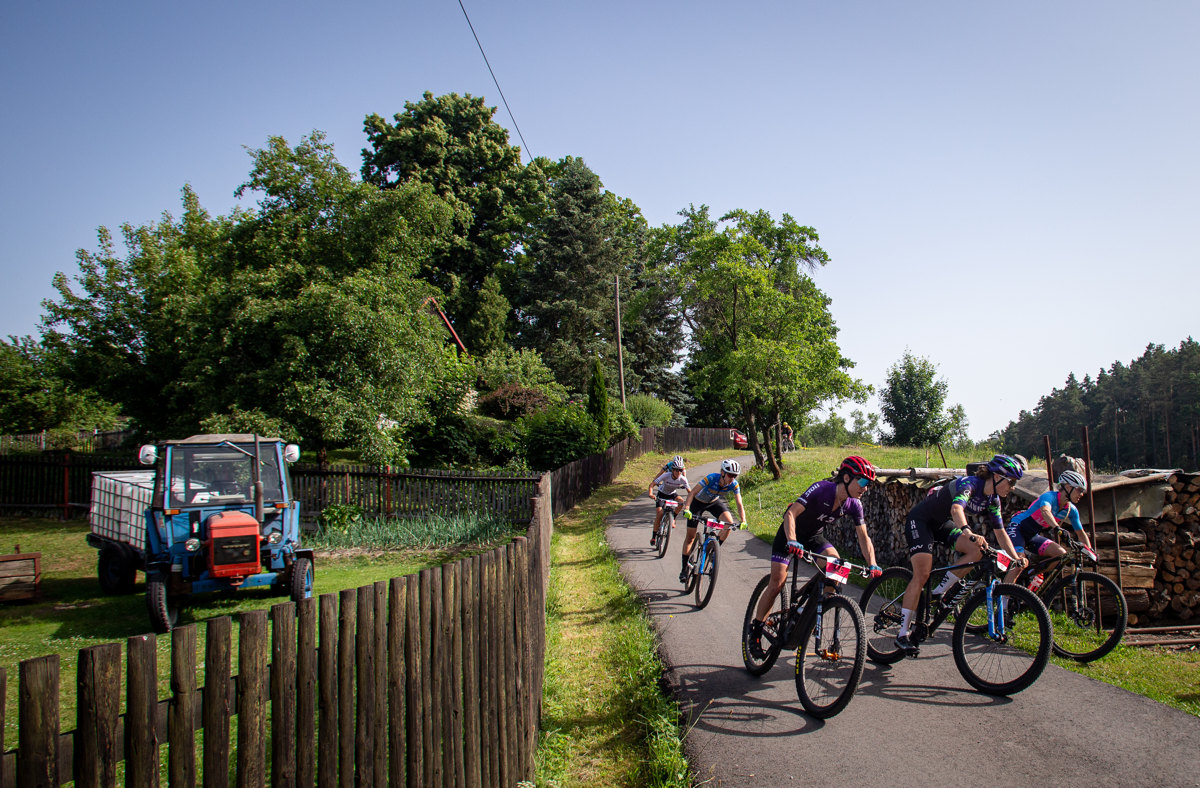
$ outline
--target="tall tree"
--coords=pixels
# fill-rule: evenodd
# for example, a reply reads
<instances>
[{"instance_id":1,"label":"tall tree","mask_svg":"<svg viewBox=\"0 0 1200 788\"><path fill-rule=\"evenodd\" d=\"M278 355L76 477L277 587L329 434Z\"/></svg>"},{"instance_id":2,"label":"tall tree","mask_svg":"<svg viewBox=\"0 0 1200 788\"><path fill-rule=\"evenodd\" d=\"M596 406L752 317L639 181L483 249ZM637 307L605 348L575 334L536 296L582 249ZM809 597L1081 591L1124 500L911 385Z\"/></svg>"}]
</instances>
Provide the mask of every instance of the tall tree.
<instances>
[{"instance_id":1,"label":"tall tree","mask_svg":"<svg viewBox=\"0 0 1200 788\"><path fill-rule=\"evenodd\" d=\"M891 432L887 437L889 443L908 446L926 446L942 442L947 435L949 421L943 410L948 384L937 377L937 366L928 359L916 356L906 349L902 358L888 370L885 385L880 393L882 416L891 427Z\"/></svg>"},{"instance_id":2,"label":"tall tree","mask_svg":"<svg viewBox=\"0 0 1200 788\"><path fill-rule=\"evenodd\" d=\"M801 269L812 269L828 260L813 229L801 226L786 213L777 223L766 212L733 211L714 224L703 207L682 212L685 220L673 236L680 249L675 281L680 290L692 342L693 362L688 371L699 396L735 403L758 463L766 463L777 478L781 472L771 448L771 428L785 413L805 415L826 401L861 397L866 389L846 372L853 365L842 357L835 341L837 330L829 310L829 299Z\"/></svg>"},{"instance_id":3,"label":"tall tree","mask_svg":"<svg viewBox=\"0 0 1200 788\"><path fill-rule=\"evenodd\" d=\"M508 132L493 119L496 107L486 106L483 98L453 93L436 97L427 91L419 102L406 102L404 112L396 113L390 122L375 113L366 117L364 127L370 147L362 150L364 181L387 190L412 181L428 184L454 211L453 226L445 244L423 264L419 274L442 293L454 324L467 336L469 349L475 353L473 328L467 325L488 275L498 275L502 288L515 283L514 256L524 241L524 233L537 214L545 208L545 178L541 161L523 167L519 148L509 144ZM504 290L504 297L512 303L516 293Z\"/></svg>"},{"instance_id":4,"label":"tall tree","mask_svg":"<svg viewBox=\"0 0 1200 788\"><path fill-rule=\"evenodd\" d=\"M580 158L568 157L561 162L550 192L550 208L537 224L527 249L528 265L522 276L522 300L518 312L520 322L519 345L537 350L559 381L575 392L585 392L592 358L601 359L608 380L616 380L615 305L613 286L617 275L627 268L626 250L616 241L617 230L599 178Z\"/></svg>"}]
</instances>

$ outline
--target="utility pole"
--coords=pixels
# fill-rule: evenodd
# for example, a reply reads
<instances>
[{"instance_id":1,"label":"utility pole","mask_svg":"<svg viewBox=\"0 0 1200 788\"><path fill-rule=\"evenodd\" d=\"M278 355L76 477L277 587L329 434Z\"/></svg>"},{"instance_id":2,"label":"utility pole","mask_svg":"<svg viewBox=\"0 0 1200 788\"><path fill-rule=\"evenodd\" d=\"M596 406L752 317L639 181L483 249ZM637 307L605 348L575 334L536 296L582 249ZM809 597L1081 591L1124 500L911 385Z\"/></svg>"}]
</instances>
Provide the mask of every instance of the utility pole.
<instances>
[{"instance_id":1,"label":"utility pole","mask_svg":"<svg viewBox=\"0 0 1200 788\"><path fill-rule=\"evenodd\" d=\"M623 359L621 328L621 317L619 287L619 273L615 277L616 328L616 332L618 359L619 380L622 406L626 408L625 382L624 382Z\"/></svg>"}]
</instances>

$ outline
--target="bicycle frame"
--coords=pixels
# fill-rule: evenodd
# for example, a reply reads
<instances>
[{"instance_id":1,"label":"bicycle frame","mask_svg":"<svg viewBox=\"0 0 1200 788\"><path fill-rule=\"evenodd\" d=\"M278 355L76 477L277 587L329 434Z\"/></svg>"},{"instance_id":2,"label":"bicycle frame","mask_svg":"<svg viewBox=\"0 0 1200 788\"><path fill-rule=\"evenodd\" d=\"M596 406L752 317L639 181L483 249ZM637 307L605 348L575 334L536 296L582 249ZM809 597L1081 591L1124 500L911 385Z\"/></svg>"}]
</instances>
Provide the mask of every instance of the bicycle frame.
<instances>
[{"instance_id":1,"label":"bicycle frame","mask_svg":"<svg viewBox=\"0 0 1200 788\"><path fill-rule=\"evenodd\" d=\"M960 563L936 568L932 570L921 593L917 617L920 627L913 630L921 632L919 640L928 640L948 617L959 609L959 605L973 594L983 582L987 584L985 591L988 614L988 635L994 639L1003 638L1005 633L1004 601L996 606L993 599L993 588L1000 580L995 570L1006 571L1011 560L1007 555L984 545L984 557L978 561ZM960 587L954 590L954 596L948 603L944 601L939 602L937 611L930 615L934 575L942 577L949 571L962 568L970 568L970 572L959 581ZM975 569L989 564L992 569L987 579L970 580Z\"/></svg>"},{"instance_id":2,"label":"bicycle frame","mask_svg":"<svg viewBox=\"0 0 1200 788\"><path fill-rule=\"evenodd\" d=\"M809 551L798 554L792 554L788 565L789 581L780 592L784 597L782 606L787 610L780 637L785 647L793 649L799 645L799 635L806 631L810 619L816 623L817 640L814 644L819 651L821 631L820 625L825 597L838 592L827 592L830 582L845 583L852 571L857 570L864 576L869 576L869 570L844 560ZM801 560L816 566L815 559L822 559L826 562L825 570L813 575L797 590L800 582L797 563ZM836 571L837 578L830 575L830 563L842 571Z\"/></svg>"},{"instance_id":3,"label":"bicycle frame","mask_svg":"<svg viewBox=\"0 0 1200 788\"><path fill-rule=\"evenodd\" d=\"M713 519L706 519L697 526L698 532L693 543L692 553L693 557L699 551L699 556L696 560L695 572L701 573L706 569L705 558L707 554L706 548L708 544L715 540L720 544L717 534L721 531L727 529L737 529L736 525Z\"/></svg>"}]
</instances>

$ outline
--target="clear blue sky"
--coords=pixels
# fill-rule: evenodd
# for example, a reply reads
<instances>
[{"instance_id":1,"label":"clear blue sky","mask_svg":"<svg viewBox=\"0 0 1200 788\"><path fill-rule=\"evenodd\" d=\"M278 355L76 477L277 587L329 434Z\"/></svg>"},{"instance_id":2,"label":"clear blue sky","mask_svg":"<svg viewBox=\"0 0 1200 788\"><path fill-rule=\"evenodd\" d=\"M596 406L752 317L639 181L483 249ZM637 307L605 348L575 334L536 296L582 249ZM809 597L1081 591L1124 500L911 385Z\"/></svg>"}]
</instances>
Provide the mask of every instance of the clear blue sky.
<instances>
[{"instance_id":1,"label":"clear blue sky","mask_svg":"<svg viewBox=\"0 0 1200 788\"><path fill-rule=\"evenodd\" d=\"M612 191L635 201L652 224L670 223L688 203L790 214L817 230L832 262L815 277L832 299L841 347L862 380L878 386L906 348L935 362L949 385L949 402L965 405L974 438L986 437L1066 379L1133 359L1151 342L1172 346L1195 333L1200 193L1200 4L1192 0L1135 3L1082 0L993 4L954 2L595 2L463 0L527 143L535 156L581 156ZM425 92L483 95L506 127L513 128L456 0L410 2L51 2L6 4L0 14L0 147L4 156L0 211L0 336L34 334L56 270L74 274L76 248L95 249L96 227L153 222L164 210L178 215L180 188L190 182L211 214L227 214L250 167L247 151L280 134L293 143L315 128L327 133L344 165L358 171L365 114L391 115Z\"/></svg>"}]
</instances>

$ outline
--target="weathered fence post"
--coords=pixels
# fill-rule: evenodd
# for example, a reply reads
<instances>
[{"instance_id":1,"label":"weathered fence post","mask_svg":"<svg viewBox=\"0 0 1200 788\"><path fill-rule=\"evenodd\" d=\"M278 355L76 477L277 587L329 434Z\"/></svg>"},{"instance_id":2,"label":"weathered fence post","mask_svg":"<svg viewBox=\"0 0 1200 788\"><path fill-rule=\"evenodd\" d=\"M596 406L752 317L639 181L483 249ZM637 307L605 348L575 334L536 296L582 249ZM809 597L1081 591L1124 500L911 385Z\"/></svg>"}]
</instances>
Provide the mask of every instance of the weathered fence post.
<instances>
[{"instance_id":1,"label":"weathered fence post","mask_svg":"<svg viewBox=\"0 0 1200 788\"><path fill-rule=\"evenodd\" d=\"M317 598L310 598L299 601L297 612L297 632L296 711L296 784L302 788L312 788L315 781L316 748L315 743L317 668L316 634L317 630Z\"/></svg>"},{"instance_id":2,"label":"weathered fence post","mask_svg":"<svg viewBox=\"0 0 1200 788\"><path fill-rule=\"evenodd\" d=\"M19 666L17 785L23 788L55 788L59 785L58 760L59 716L59 658L57 654L22 661Z\"/></svg>"},{"instance_id":3,"label":"weathered fence post","mask_svg":"<svg viewBox=\"0 0 1200 788\"><path fill-rule=\"evenodd\" d=\"M272 626L270 684L272 775L272 786L296 786L296 615L294 602L272 605L270 615Z\"/></svg>"},{"instance_id":4,"label":"weathered fence post","mask_svg":"<svg viewBox=\"0 0 1200 788\"><path fill-rule=\"evenodd\" d=\"M463 636L462 650L463 694L464 785L482 785L482 778L480 763L480 692L478 651L480 642L478 629L480 625L479 608L481 597L479 582L481 558L477 554L463 561L464 570L460 596L460 619Z\"/></svg>"},{"instance_id":5,"label":"weathered fence post","mask_svg":"<svg viewBox=\"0 0 1200 788\"><path fill-rule=\"evenodd\" d=\"M117 731L120 712L120 687L121 649L118 643L110 643L80 650L77 673L77 715L74 754L75 785L81 788L98 788L115 784L118 755ZM2 712L3 682L0 678L0 712ZM0 740L0 754L4 743Z\"/></svg>"},{"instance_id":6,"label":"weathered fence post","mask_svg":"<svg viewBox=\"0 0 1200 788\"><path fill-rule=\"evenodd\" d=\"M370 785L373 779L376 717L375 670L375 651L374 634L375 618L373 586L361 586L356 589L356 669L357 709L355 731L356 762L358 773L356 781L358 785Z\"/></svg>"},{"instance_id":7,"label":"weathered fence post","mask_svg":"<svg viewBox=\"0 0 1200 788\"><path fill-rule=\"evenodd\" d=\"M319 670L318 686L319 696L319 740L321 744L318 755L318 787L323 788L333 788L337 783L338 749L335 745L338 740L339 724L338 684L337 663L339 649L338 638L338 597L330 592L321 596L319 601L320 641L318 660Z\"/></svg>"},{"instance_id":8,"label":"weathered fence post","mask_svg":"<svg viewBox=\"0 0 1200 788\"><path fill-rule=\"evenodd\" d=\"M422 637L420 625L420 577L411 575L405 578L407 595L405 614L405 660L407 664L406 683L406 783L409 788L424 788L424 723L422 701L425 665L422 655Z\"/></svg>"},{"instance_id":9,"label":"weathered fence post","mask_svg":"<svg viewBox=\"0 0 1200 788\"><path fill-rule=\"evenodd\" d=\"M387 775L387 729L388 719L387 704L388 696L386 683L388 672L387 630L388 620L387 616L388 586L387 581L377 581L373 584L374 606L375 615L373 639L375 652L374 657L375 724L373 732L374 738L374 757L372 785L386 785Z\"/></svg>"},{"instance_id":10,"label":"weathered fence post","mask_svg":"<svg viewBox=\"0 0 1200 788\"><path fill-rule=\"evenodd\" d=\"M227 788L229 782L230 730L230 720L229 711L233 693L231 677L231 641L232 623L229 616L208 620L206 629L205 682L202 696L204 736L203 767L203 783L206 788Z\"/></svg>"},{"instance_id":11,"label":"weathered fence post","mask_svg":"<svg viewBox=\"0 0 1200 788\"><path fill-rule=\"evenodd\" d=\"M238 700L237 704L238 724L237 785L241 788L260 788L266 784L266 709L268 700L267 681L267 625L268 615L266 610L251 610L239 614L238 674L237 679Z\"/></svg>"},{"instance_id":12,"label":"weathered fence post","mask_svg":"<svg viewBox=\"0 0 1200 788\"><path fill-rule=\"evenodd\" d=\"M168 776L170 786L194 786L196 782L195 740L197 701L196 672L196 626L194 624L175 628L171 631L171 696L168 715Z\"/></svg>"},{"instance_id":13,"label":"weathered fence post","mask_svg":"<svg viewBox=\"0 0 1200 788\"><path fill-rule=\"evenodd\" d=\"M338 785L342 788L350 788L354 783L355 761L355 737L354 684L356 609L357 590L352 588L339 591L339 621L337 679L338 722L339 726L337 739L338 761ZM333 747L332 741L325 746Z\"/></svg>"},{"instance_id":14,"label":"weathered fence post","mask_svg":"<svg viewBox=\"0 0 1200 788\"><path fill-rule=\"evenodd\" d=\"M127 639L127 683L125 725L126 786L156 786L158 782L159 752L155 729L155 715L157 703L157 675L156 638L149 634Z\"/></svg>"},{"instance_id":15,"label":"weathered fence post","mask_svg":"<svg viewBox=\"0 0 1200 788\"><path fill-rule=\"evenodd\" d=\"M389 583L387 646L388 740L388 785L398 788L406 783L405 768L406 730L404 636L406 610L408 605L407 578L393 577Z\"/></svg>"}]
</instances>

